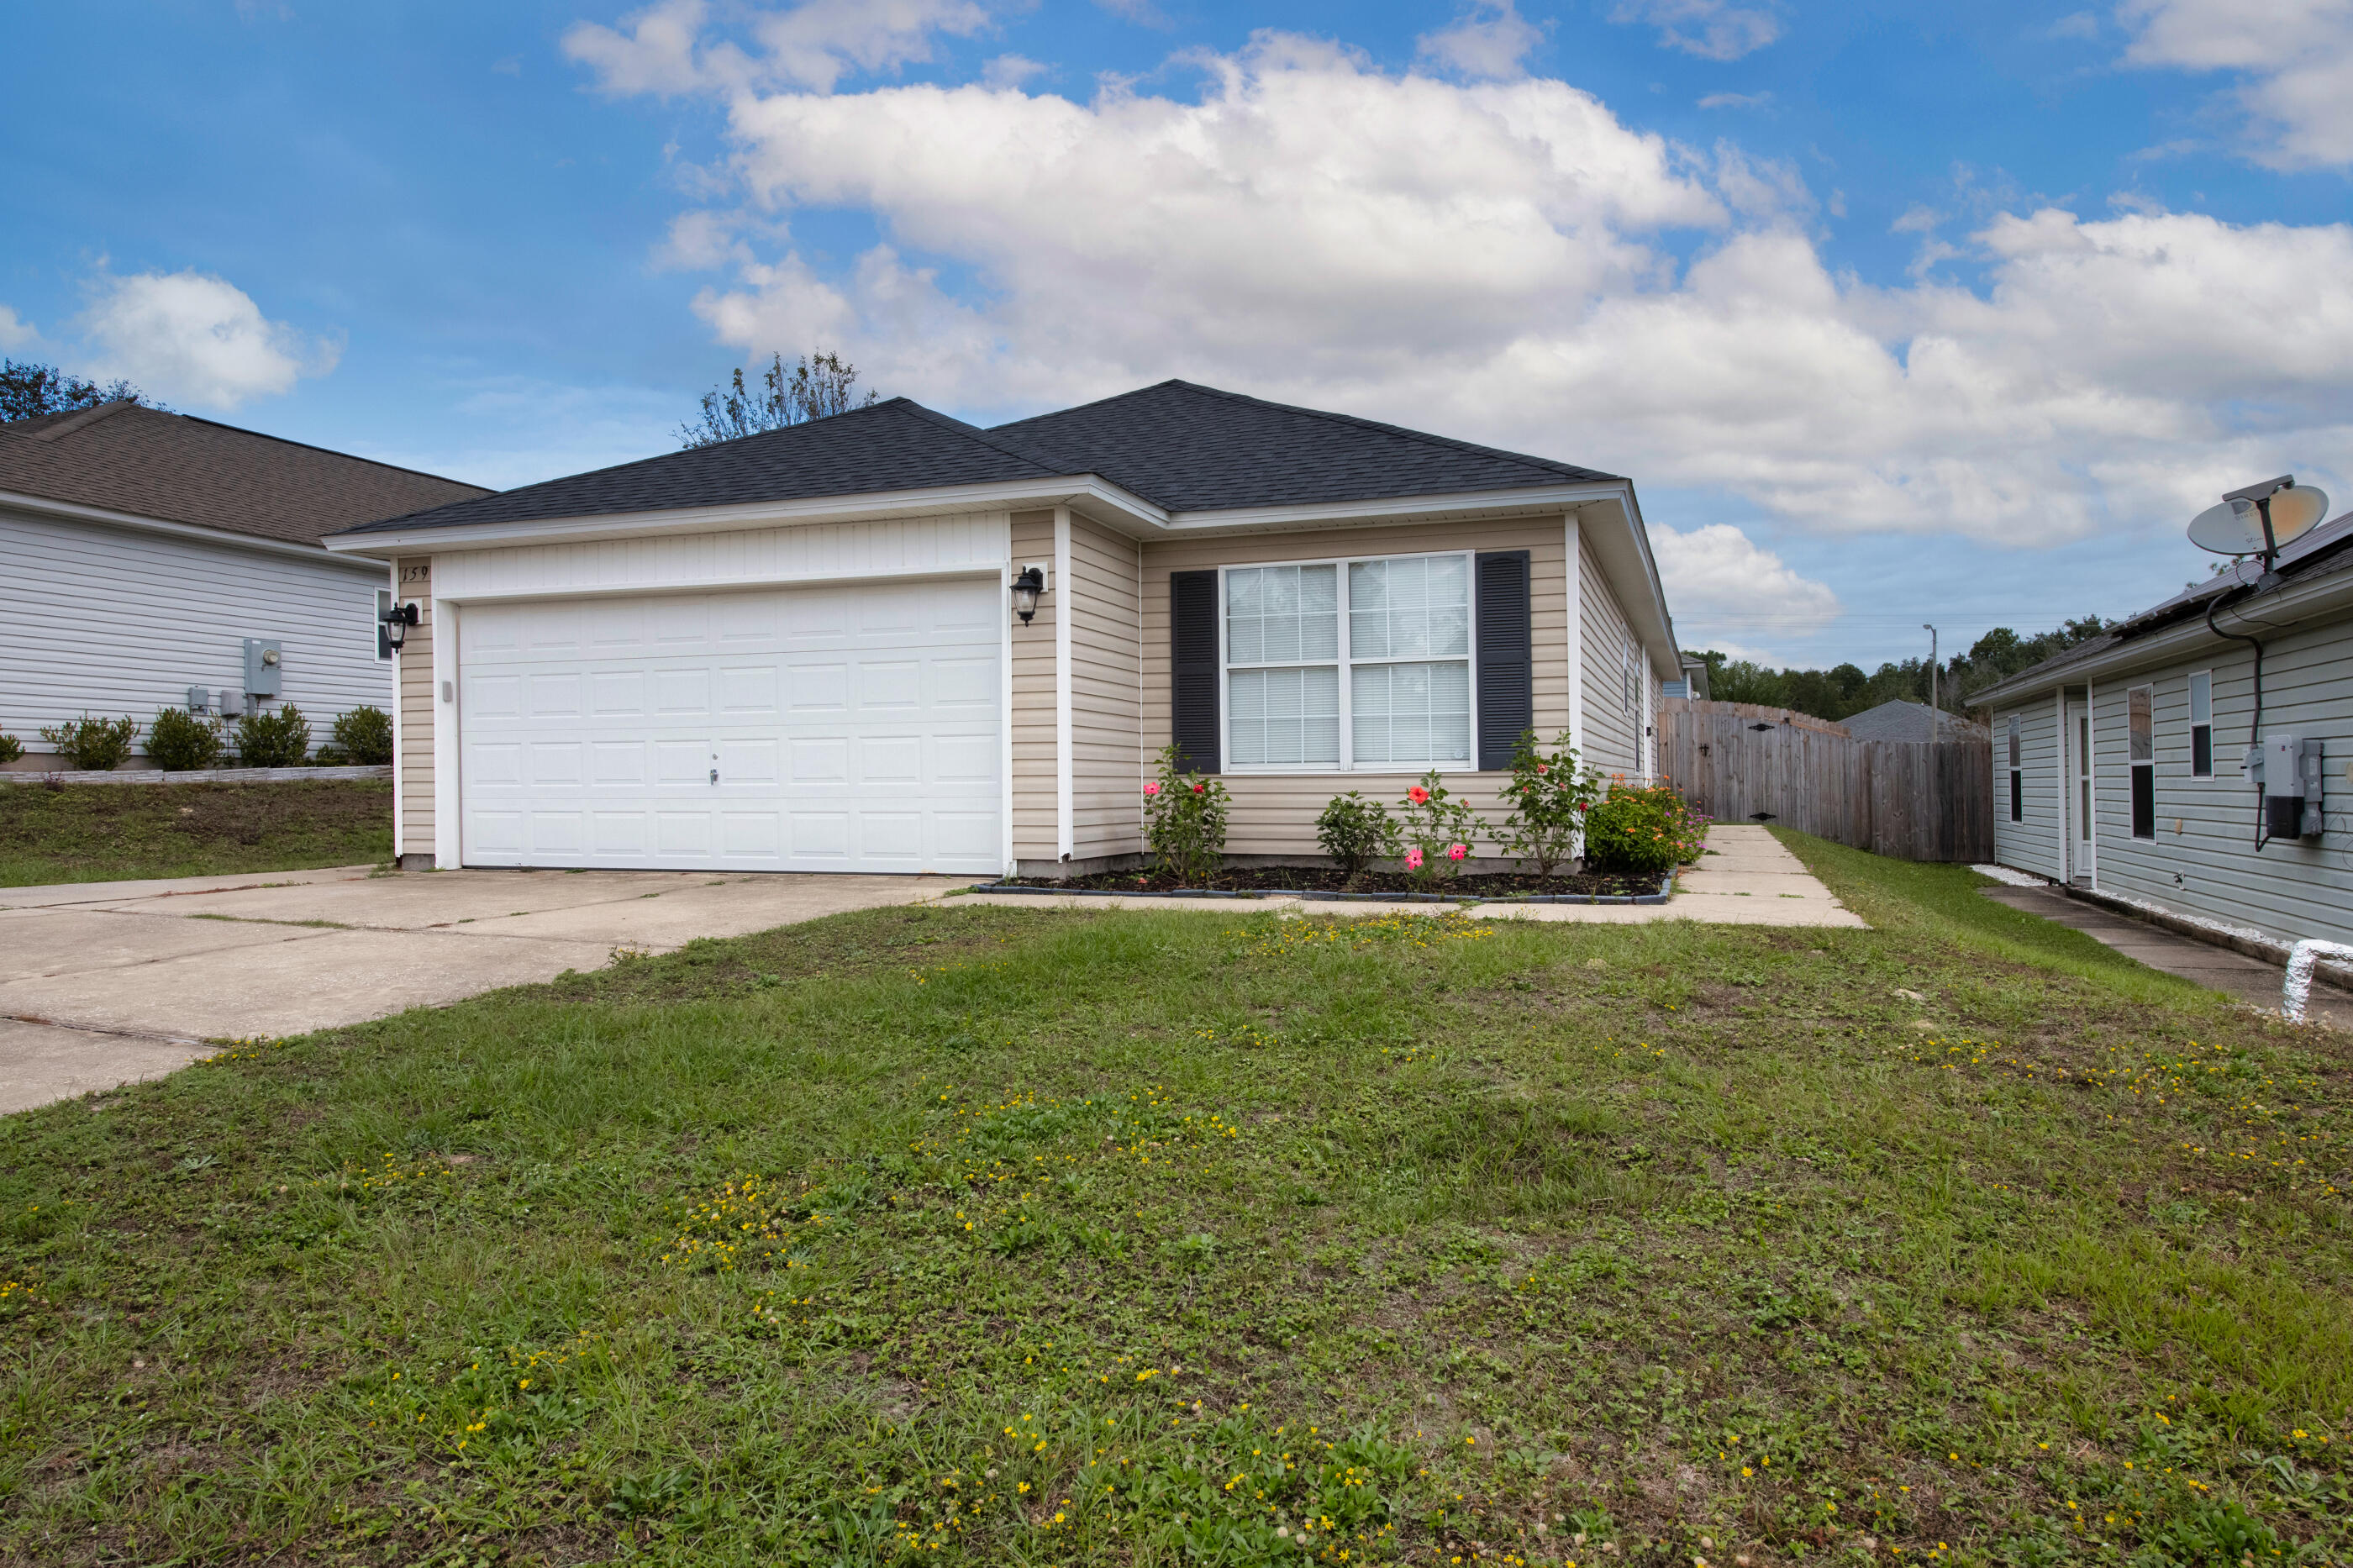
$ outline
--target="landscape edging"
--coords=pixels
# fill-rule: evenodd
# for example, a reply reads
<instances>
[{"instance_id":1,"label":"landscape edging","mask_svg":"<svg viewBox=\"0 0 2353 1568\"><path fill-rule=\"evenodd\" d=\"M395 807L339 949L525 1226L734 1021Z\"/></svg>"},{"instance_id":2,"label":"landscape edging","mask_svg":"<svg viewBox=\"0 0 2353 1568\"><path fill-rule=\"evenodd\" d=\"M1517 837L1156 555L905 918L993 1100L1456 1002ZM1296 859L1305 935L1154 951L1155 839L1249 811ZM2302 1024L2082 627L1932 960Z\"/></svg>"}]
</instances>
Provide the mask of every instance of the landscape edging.
<instances>
[{"instance_id":1,"label":"landscape edging","mask_svg":"<svg viewBox=\"0 0 2353 1568\"><path fill-rule=\"evenodd\" d=\"M1452 895L1413 892L1377 893L1270 889L1236 891L1210 889L1126 890L1109 889L1084 889L1000 883L973 884L968 890L975 893L1117 898L1212 898L1238 900L1293 899L1319 901L1389 903L1419 902L1437 904L1556 904L1609 906L1655 906L1669 903L1673 893L1676 872L1668 872L1657 893L1632 895L1578 895L1566 894L1491 897L1469 894Z\"/></svg>"}]
</instances>

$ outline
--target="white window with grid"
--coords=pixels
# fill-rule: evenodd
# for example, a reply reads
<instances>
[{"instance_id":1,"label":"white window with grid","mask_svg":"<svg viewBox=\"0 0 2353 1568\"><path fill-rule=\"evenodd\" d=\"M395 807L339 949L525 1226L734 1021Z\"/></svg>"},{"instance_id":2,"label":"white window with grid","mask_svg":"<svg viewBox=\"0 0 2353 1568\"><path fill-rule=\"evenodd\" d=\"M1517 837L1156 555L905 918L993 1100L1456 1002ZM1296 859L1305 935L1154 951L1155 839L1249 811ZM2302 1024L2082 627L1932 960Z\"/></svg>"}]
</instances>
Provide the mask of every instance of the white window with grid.
<instances>
[{"instance_id":1,"label":"white window with grid","mask_svg":"<svg viewBox=\"0 0 2353 1568\"><path fill-rule=\"evenodd\" d=\"M1235 769L1411 769L1468 765L1472 762L1472 565L1468 553L1227 568L1223 573L1228 758Z\"/></svg>"}]
</instances>

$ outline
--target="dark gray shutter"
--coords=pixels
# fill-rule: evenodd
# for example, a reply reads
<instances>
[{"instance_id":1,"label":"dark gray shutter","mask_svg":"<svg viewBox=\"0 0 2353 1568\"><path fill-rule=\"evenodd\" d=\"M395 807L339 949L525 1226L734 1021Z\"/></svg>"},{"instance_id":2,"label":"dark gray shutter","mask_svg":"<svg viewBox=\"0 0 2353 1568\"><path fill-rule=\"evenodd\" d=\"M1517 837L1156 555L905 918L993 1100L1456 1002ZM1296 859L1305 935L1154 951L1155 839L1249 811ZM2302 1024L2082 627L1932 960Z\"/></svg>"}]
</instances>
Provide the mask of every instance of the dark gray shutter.
<instances>
[{"instance_id":1,"label":"dark gray shutter","mask_svg":"<svg viewBox=\"0 0 2353 1568\"><path fill-rule=\"evenodd\" d=\"M1217 571L1173 572L1170 576L1172 659L1172 741L1179 751L1182 767L1212 775L1220 772L1220 746Z\"/></svg>"},{"instance_id":2,"label":"dark gray shutter","mask_svg":"<svg viewBox=\"0 0 2353 1568\"><path fill-rule=\"evenodd\" d=\"M1475 648L1477 666L1476 755L1480 770L1507 770L1518 739L1533 723L1530 552L1480 552L1475 558Z\"/></svg>"}]
</instances>

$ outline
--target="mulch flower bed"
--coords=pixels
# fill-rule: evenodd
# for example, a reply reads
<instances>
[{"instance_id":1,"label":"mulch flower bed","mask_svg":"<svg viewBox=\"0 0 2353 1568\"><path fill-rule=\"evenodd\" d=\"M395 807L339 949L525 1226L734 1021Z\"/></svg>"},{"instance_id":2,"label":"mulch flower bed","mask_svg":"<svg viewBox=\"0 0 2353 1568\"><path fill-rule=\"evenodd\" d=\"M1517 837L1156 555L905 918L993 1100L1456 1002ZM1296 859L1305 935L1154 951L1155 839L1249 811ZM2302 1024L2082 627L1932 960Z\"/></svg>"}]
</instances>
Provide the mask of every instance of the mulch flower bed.
<instances>
[{"instance_id":1,"label":"mulch flower bed","mask_svg":"<svg viewBox=\"0 0 2353 1568\"><path fill-rule=\"evenodd\" d=\"M1425 880L1400 872L1369 871L1352 879L1335 868L1264 867L1227 868L1206 883L1184 884L1172 876L1151 870L1101 873L1060 880L1039 878L1007 879L979 890L1029 889L1056 891L1141 894L1183 893L1350 895L1369 898L1435 897L1440 899L1656 899L1663 892L1660 879L1599 874L1540 876L1525 873L1481 873Z\"/></svg>"}]
</instances>

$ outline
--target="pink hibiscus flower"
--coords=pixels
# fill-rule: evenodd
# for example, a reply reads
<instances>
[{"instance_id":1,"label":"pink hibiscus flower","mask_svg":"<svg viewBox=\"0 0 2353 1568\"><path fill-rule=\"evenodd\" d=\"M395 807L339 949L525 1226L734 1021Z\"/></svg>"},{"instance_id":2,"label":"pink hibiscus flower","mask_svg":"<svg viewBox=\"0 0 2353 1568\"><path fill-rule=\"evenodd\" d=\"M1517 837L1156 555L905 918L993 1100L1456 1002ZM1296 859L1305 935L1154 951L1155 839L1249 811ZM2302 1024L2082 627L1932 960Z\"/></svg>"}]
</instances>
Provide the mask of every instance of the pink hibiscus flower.
<instances>
[{"instance_id":1,"label":"pink hibiscus flower","mask_svg":"<svg viewBox=\"0 0 2353 1568\"><path fill-rule=\"evenodd\" d=\"M1460 861L1465 858L1468 852L1467 846L1459 843L1450 846L1448 851L1448 858L1451 860Z\"/></svg>"},{"instance_id":2,"label":"pink hibiscus flower","mask_svg":"<svg viewBox=\"0 0 2353 1568\"><path fill-rule=\"evenodd\" d=\"M1415 805L1425 804L1430 798L1430 792L1422 786L1416 784L1409 788L1408 798Z\"/></svg>"},{"instance_id":3,"label":"pink hibiscus flower","mask_svg":"<svg viewBox=\"0 0 2353 1568\"><path fill-rule=\"evenodd\" d=\"M1155 796L1161 793L1162 787L1158 782L1155 781L1146 783L1144 786L1144 793L1147 797Z\"/></svg>"},{"instance_id":4,"label":"pink hibiscus flower","mask_svg":"<svg viewBox=\"0 0 2353 1568\"><path fill-rule=\"evenodd\" d=\"M1411 870L1419 870L1424 863L1424 853L1419 847L1408 850L1405 858L1406 867Z\"/></svg>"}]
</instances>

